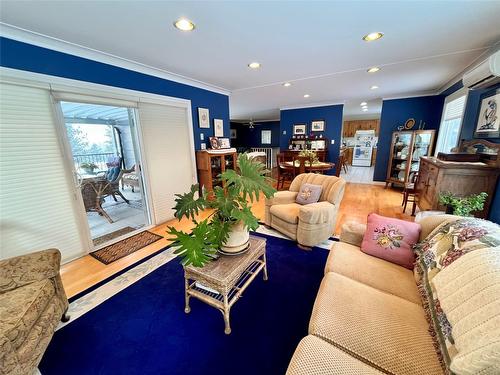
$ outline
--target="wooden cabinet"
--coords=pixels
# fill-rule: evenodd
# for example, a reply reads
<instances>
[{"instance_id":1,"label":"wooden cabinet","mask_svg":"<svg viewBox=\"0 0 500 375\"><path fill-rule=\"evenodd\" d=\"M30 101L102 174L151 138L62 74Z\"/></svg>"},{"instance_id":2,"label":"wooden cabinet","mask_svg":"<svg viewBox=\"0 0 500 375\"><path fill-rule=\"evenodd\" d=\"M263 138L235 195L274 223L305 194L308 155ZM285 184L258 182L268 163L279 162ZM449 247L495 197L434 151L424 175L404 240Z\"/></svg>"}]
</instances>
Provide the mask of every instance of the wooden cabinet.
<instances>
[{"instance_id":1,"label":"wooden cabinet","mask_svg":"<svg viewBox=\"0 0 500 375\"><path fill-rule=\"evenodd\" d=\"M356 131L361 130L374 130L377 137L379 133L379 119L374 119L372 120L358 120L344 121L343 126L342 136L346 138L350 138L355 136Z\"/></svg>"},{"instance_id":2,"label":"wooden cabinet","mask_svg":"<svg viewBox=\"0 0 500 375\"><path fill-rule=\"evenodd\" d=\"M497 179L500 173L500 169L493 165L473 163L445 162L432 157L422 157L420 164L419 175L416 187L418 197L418 205L421 210L445 210L445 207L440 206L438 202L440 192L450 192L459 196L465 196L482 192L486 192L488 197L483 211L476 213L476 217L487 218L489 211L492 198L496 187Z\"/></svg>"},{"instance_id":3,"label":"wooden cabinet","mask_svg":"<svg viewBox=\"0 0 500 375\"><path fill-rule=\"evenodd\" d=\"M392 138L390 155L387 169L386 186L390 183L394 184L403 185L412 179L412 175L419 170L420 161L422 156L430 156L432 153L435 134L435 130L418 130L416 131L398 131L393 133Z\"/></svg>"},{"instance_id":4,"label":"wooden cabinet","mask_svg":"<svg viewBox=\"0 0 500 375\"><path fill-rule=\"evenodd\" d=\"M207 192L213 192L214 186L223 186L218 176L226 170L235 168L237 160L237 154L235 151L223 152L212 152L208 150L197 151L196 155L198 175L198 179L200 187L200 193L203 187Z\"/></svg>"}]
</instances>

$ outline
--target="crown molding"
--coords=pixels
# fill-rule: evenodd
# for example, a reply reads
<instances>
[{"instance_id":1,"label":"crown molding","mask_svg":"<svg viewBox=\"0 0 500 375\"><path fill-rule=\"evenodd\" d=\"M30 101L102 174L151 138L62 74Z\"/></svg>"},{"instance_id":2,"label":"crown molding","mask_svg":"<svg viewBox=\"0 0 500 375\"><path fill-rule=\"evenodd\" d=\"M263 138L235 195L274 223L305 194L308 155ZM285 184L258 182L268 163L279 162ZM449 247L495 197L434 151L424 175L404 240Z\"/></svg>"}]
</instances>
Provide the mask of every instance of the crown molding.
<instances>
[{"instance_id":1,"label":"crown molding","mask_svg":"<svg viewBox=\"0 0 500 375\"><path fill-rule=\"evenodd\" d=\"M306 108L323 107L337 105L344 105L346 101L342 101L340 102L322 102L312 103L300 105L294 105L290 106L280 107L280 111L285 110L289 110Z\"/></svg>"},{"instance_id":2,"label":"crown molding","mask_svg":"<svg viewBox=\"0 0 500 375\"><path fill-rule=\"evenodd\" d=\"M384 97L383 96L382 101L389 100L403 99L419 97L440 95L438 94L441 93L437 90L432 90L434 91L426 91L418 93L419 92L405 95L399 95Z\"/></svg>"},{"instance_id":3,"label":"crown molding","mask_svg":"<svg viewBox=\"0 0 500 375\"><path fill-rule=\"evenodd\" d=\"M60 52L65 53L103 63L145 74L206 90L229 96L231 91L227 89L165 70L144 64L97 50L77 44L69 42L2 22L0 22L0 35L7 38Z\"/></svg>"}]
</instances>

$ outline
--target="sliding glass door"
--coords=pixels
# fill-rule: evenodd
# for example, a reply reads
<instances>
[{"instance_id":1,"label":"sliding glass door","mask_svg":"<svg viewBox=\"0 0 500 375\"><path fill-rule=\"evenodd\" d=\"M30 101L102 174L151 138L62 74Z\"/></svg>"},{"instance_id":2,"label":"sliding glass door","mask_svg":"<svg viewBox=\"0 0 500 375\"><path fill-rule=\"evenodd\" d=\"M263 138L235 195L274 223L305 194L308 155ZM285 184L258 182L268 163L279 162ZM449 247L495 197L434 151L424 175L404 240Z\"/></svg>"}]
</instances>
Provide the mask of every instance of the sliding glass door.
<instances>
[{"instance_id":1,"label":"sliding glass door","mask_svg":"<svg viewBox=\"0 0 500 375\"><path fill-rule=\"evenodd\" d=\"M67 142L71 152L70 167L75 175L76 187L81 196L81 208L84 212L89 231L94 247L99 247L136 232L150 224L145 196L138 145L135 116L135 109L121 106L65 101L60 101L59 105L61 110Z\"/></svg>"}]
</instances>

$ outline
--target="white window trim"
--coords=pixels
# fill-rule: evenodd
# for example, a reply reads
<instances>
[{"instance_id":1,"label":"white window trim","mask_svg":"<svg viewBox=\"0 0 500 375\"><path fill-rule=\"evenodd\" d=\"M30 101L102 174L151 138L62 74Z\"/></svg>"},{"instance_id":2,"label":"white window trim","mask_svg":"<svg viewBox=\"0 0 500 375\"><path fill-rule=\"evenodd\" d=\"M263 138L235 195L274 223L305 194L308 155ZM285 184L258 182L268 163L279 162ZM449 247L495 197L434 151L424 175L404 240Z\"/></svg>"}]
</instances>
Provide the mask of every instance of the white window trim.
<instances>
[{"instance_id":1,"label":"white window trim","mask_svg":"<svg viewBox=\"0 0 500 375\"><path fill-rule=\"evenodd\" d=\"M465 96L465 102L463 111L460 120L460 129L459 134L461 133L463 124L463 120L467 104L468 94L468 88L464 87L451 94L446 97L443 106L442 115L440 121L440 129L445 119L445 113L446 113L445 109L447 104L456 99L462 96ZM439 151L437 147L439 143L439 131L438 136L436 140L435 155L436 157ZM460 137L459 137L454 147L458 146L460 141Z\"/></svg>"}]
</instances>

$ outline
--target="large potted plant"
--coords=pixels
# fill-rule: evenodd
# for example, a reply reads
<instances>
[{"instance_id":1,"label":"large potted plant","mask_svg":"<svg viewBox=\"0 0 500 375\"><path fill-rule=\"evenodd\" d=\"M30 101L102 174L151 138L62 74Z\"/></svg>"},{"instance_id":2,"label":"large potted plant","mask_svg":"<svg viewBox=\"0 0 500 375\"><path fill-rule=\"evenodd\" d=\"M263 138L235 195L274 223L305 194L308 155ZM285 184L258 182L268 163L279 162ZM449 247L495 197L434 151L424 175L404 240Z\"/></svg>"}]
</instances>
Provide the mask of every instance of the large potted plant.
<instances>
[{"instance_id":1,"label":"large potted plant","mask_svg":"<svg viewBox=\"0 0 500 375\"><path fill-rule=\"evenodd\" d=\"M484 206L487 196L487 192L482 192L478 194L474 194L464 197L457 196L449 192L443 192L439 194L439 203L446 206L446 213L461 216L472 216L472 212L477 211L483 210Z\"/></svg>"},{"instance_id":2,"label":"large potted plant","mask_svg":"<svg viewBox=\"0 0 500 375\"><path fill-rule=\"evenodd\" d=\"M205 192L200 196L198 184L191 185L191 191L183 194L176 194L175 216L180 220L185 217L193 222L194 226L190 234L169 225L167 232L178 248L173 252L182 257L181 264L186 265L192 264L197 267L201 267L212 259L213 255L218 251L235 254L244 250L249 240L249 230L255 230L259 225L258 220L251 211L251 203L259 199L259 194L263 193L267 198L272 197L275 191L271 184L271 179L265 175L267 171L263 164L250 160L245 153L238 157L238 170L227 170L219 176L222 186L216 186L211 194ZM198 221L197 216L204 209L212 210L206 219Z\"/></svg>"}]
</instances>

